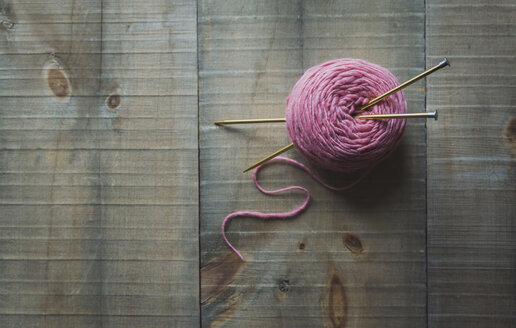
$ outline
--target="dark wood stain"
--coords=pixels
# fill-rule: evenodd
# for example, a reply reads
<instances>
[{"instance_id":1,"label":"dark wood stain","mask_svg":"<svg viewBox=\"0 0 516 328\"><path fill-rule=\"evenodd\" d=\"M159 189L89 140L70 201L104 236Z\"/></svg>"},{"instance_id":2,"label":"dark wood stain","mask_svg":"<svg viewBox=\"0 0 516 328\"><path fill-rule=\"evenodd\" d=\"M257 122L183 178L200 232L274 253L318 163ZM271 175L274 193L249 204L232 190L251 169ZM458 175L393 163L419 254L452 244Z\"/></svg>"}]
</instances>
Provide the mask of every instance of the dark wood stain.
<instances>
[{"instance_id":1,"label":"dark wood stain","mask_svg":"<svg viewBox=\"0 0 516 328\"><path fill-rule=\"evenodd\" d=\"M351 252L356 255L360 255L364 251L364 247L363 243L358 236L355 235L350 233L345 233L343 236L343 242L346 248Z\"/></svg>"},{"instance_id":2,"label":"dark wood stain","mask_svg":"<svg viewBox=\"0 0 516 328\"><path fill-rule=\"evenodd\" d=\"M245 264L237 255L230 251L229 253L211 260L205 265L201 267L201 304L204 304L214 299L224 291L236 278Z\"/></svg>"},{"instance_id":3,"label":"dark wood stain","mask_svg":"<svg viewBox=\"0 0 516 328\"><path fill-rule=\"evenodd\" d=\"M118 109L120 107L121 101L121 96L118 94L112 94L107 97L105 102L107 107L112 110Z\"/></svg>"},{"instance_id":4,"label":"dark wood stain","mask_svg":"<svg viewBox=\"0 0 516 328\"><path fill-rule=\"evenodd\" d=\"M68 79L62 71L56 68L51 68L48 72L48 76L47 78L49 87L54 95L58 98L62 99L68 97L71 93L71 89L70 84Z\"/></svg>"},{"instance_id":5,"label":"dark wood stain","mask_svg":"<svg viewBox=\"0 0 516 328\"><path fill-rule=\"evenodd\" d=\"M14 22L8 18L6 17L2 17L1 20L0 28L1 28L6 31L9 31L13 29L14 27Z\"/></svg>"},{"instance_id":6,"label":"dark wood stain","mask_svg":"<svg viewBox=\"0 0 516 328\"><path fill-rule=\"evenodd\" d=\"M327 307L327 320L330 326L334 328L343 328L346 326L347 316L347 303L345 287L344 287L340 278L334 271L330 278L328 286Z\"/></svg>"},{"instance_id":7,"label":"dark wood stain","mask_svg":"<svg viewBox=\"0 0 516 328\"><path fill-rule=\"evenodd\" d=\"M242 302L243 297L244 293L239 293L241 294L234 295L228 299L228 301L226 305L220 312L216 314L215 318L211 321L210 326L212 328L220 327L233 317L238 307Z\"/></svg>"},{"instance_id":8,"label":"dark wood stain","mask_svg":"<svg viewBox=\"0 0 516 328\"><path fill-rule=\"evenodd\" d=\"M290 281L288 280L282 280L278 285L278 289L283 293L287 293L289 291L290 287Z\"/></svg>"},{"instance_id":9,"label":"dark wood stain","mask_svg":"<svg viewBox=\"0 0 516 328\"><path fill-rule=\"evenodd\" d=\"M508 123L504 131L504 141L507 146L515 153L516 153L516 116L514 116L510 118Z\"/></svg>"},{"instance_id":10,"label":"dark wood stain","mask_svg":"<svg viewBox=\"0 0 516 328\"><path fill-rule=\"evenodd\" d=\"M304 241L300 241L298 244L298 250L303 251L304 251L304 250L306 247L306 243Z\"/></svg>"},{"instance_id":11,"label":"dark wood stain","mask_svg":"<svg viewBox=\"0 0 516 328\"><path fill-rule=\"evenodd\" d=\"M14 28L15 22L15 15L13 10L11 4L6 4L2 1L0 1L0 29L2 29L8 32L10 31Z\"/></svg>"}]
</instances>

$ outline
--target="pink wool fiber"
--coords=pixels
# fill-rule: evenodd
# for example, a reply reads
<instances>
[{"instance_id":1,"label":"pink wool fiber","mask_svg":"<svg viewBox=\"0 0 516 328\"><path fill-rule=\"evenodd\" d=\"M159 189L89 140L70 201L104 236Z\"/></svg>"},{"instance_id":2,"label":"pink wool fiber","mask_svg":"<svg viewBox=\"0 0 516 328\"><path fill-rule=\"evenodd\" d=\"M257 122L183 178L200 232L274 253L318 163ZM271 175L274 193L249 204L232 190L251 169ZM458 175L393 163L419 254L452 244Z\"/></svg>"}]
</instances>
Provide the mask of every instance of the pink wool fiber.
<instances>
[{"instance_id":1,"label":"pink wool fiber","mask_svg":"<svg viewBox=\"0 0 516 328\"><path fill-rule=\"evenodd\" d=\"M406 112L406 102L402 91L393 94L365 111L359 109L371 100L399 85L394 75L384 68L363 60L345 58L327 62L308 69L296 84L287 100L286 118L288 135L301 155L315 165L338 172L350 172L375 166L395 149L401 138L405 127L405 119L366 120L354 118L352 114L382 114Z\"/></svg>"},{"instance_id":2,"label":"pink wool fiber","mask_svg":"<svg viewBox=\"0 0 516 328\"><path fill-rule=\"evenodd\" d=\"M314 174L309 168L295 160L279 156L255 168L253 172L253 181L258 190L265 194L270 195L291 190L298 190L304 192L306 196L305 201L298 207L288 212L270 213L265 213L253 211L237 211L230 214L224 218L222 225L222 235L225 242L243 261L244 259L242 255L229 241L226 236L225 231L226 224L232 219L238 217L253 217L263 219L284 219L294 217L305 209L309 203L310 197L309 191L305 188L300 186L291 186L274 190L265 190L258 182L258 173L264 166L274 162L280 162L290 164L308 173L316 181L326 188L336 191L343 191L351 188L357 184L366 176L369 171L365 171L352 183L343 187L334 187L327 184Z\"/></svg>"},{"instance_id":3,"label":"pink wool fiber","mask_svg":"<svg viewBox=\"0 0 516 328\"><path fill-rule=\"evenodd\" d=\"M264 219L290 218L298 214L307 207L310 197L308 189L298 186L292 186L276 190L267 190L261 187L257 180L257 175L263 166L273 162L282 162L291 164L303 170L326 188L337 191L351 188L364 178L367 173L394 150L401 139L405 126L405 119L366 120L355 118L354 115L369 114L406 113L406 103L403 92L399 91L364 111L359 109L371 100L399 85L397 79L387 69L363 60L345 58L327 62L308 69L294 87L287 100L286 121L288 134L295 147L304 158L316 165L333 171L346 172L362 171L355 182L347 186L337 188L326 184L304 165L294 160L282 157L277 157L256 168L253 173L253 180L257 189L266 194L274 194L290 190L300 190L306 194L306 199L300 206L288 212L274 213L264 213L252 211L239 211L229 214L222 222L222 236L229 247L243 260L241 253L230 243L225 234L225 228L229 220L238 217L252 217Z\"/></svg>"}]
</instances>

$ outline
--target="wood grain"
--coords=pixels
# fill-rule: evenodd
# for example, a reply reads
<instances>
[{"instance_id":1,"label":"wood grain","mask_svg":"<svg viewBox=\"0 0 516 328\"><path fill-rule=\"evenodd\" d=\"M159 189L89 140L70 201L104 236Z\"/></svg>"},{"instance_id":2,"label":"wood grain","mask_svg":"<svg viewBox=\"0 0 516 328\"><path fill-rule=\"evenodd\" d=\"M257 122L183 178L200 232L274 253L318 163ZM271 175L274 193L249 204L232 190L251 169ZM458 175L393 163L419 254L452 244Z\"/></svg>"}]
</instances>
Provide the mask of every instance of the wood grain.
<instances>
[{"instance_id":1,"label":"wood grain","mask_svg":"<svg viewBox=\"0 0 516 328\"><path fill-rule=\"evenodd\" d=\"M346 193L329 192L290 167L278 165L264 171L261 177L267 188L286 186L294 182L308 187L313 195L310 208L294 220L268 222L241 218L232 222L227 235L244 254L246 261L237 278L224 280L225 288L202 307L202 326L247 327L328 327L424 326L426 321L425 231L426 226L425 143L425 121L411 121L401 147L390 159L383 163L359 186ZM282 117L285 109L285 100L292 86L308 67L330 59L344 57L359 57L388 67L402 82L424 69L424 1L353 2L347 1L232 1L204 0L199 2L199 67L201 198L201 263L206 266L228 255L229 250L220 237L220 224L224 216L235 210L259 210L268 212L291 209L302 201L302 196L295 193L268 198L255 190L249 175L240 174L244 168L258 159L288 143L283 125L216 127L211 122L221 119ZM406 91L410 111L424 111L424 88L421 82ZM204 270L202 281L218 281L205 275L223 275L220 270ZM336 183L344 183L346 178L318 172ZM294 151L287 156L301 159Z\"/></svg>"},{"instance_id":2,"label":"wood grain","mask_svg":"<svg viewBox=\"0 0 516 328\"><path fill-rule=\"evenodd\" d=\"M0 109L0 242L2 263L0 267L0 319L2 327L143 327L195 326L199 323L198 238L196 19L196 3L160 1L145 2L104 0L100 1L43 1L0 3L0 18L13 24L0 31L0 95L3 103Z\"/></svg>"},{"instance_id":3,"label":"wood grain","mask_svg":"<svg viewBox=\"0 0 516 328\"><path fill-rule=\"evenodd\" d=\"M364 327L513 327L516 322L516 169L516 55L514 1L399 0L379 1L252 0L144 1L0 1L0 322L2 327ZM241 262L221 240L220 223L232 211L245 209L269 212L293 209L304 197L294 192L269 198L255 190L249 174L240 174L245 167L289 142L283 124L217 127L212 124L217 119L283 117L289 90L307 68L327 60L342 57L362 58L389 68L402 82L447 56L453 65L406 89L409 112L440 110L440 121L411 120L399 149L350 192L332 193L289 166L273 165L259 176L266 188L280 188L294 183L305 186L313 193L309 209L292 220L265 222L243 218L230 223L227 236L243 253L247 262ZM324 179L340 186L353 178L315 169ZM304 161L294 150L286 155Z\"/></svg>"},{"instance_id":4,"label":"wood grain","mask_svg":"<svg viewBox=\"0 0 516 328\"><path fill-rule=\"evenodd\" d=\"M514 327L516 320L516 153L514 149L514 127L516 119L516 38L514 33L516 9L514 1L499 1L495 3L480 0L467 2L431 0L427 2L427 60L431 61L446 55L451 61L452 68L428 80L428 110L440 110L440 124L428 125L428 241L429 327Z\"/></svg>"}]
</instances>

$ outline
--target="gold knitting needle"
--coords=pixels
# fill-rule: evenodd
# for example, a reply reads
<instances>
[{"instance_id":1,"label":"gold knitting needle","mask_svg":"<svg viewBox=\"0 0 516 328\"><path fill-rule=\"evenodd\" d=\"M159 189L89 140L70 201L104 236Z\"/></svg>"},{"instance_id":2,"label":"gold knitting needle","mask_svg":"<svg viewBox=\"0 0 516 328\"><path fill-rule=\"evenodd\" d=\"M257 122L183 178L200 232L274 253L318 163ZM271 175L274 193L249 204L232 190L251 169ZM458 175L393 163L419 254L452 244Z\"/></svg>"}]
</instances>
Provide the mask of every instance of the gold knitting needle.
<instances>
[{"instance_id":1,"label":"gold knitting needle","mask_svg":"<svg viewBox=\"0 0 516 328\"><path fill-rule=\"evenodd\" d=\"M381 95L375 98L359 109L360 110L364 110L378 103L383 99L404 88L410 85L424 77L446 66L450 66L448 59L444 58L440 63L433 67L423 72L400 85ZM265 123L276 123L285 122L285 118L272 118L270 119L250 119L228 120L222 120L213 122L217 125L240 124Z\"/></svg>"},{"instance_id":2,"label":"gold knitting needle","mask_svg":"<svg viewBox=\"0 0 516 328\"><path fill-rule=\"evenodd\" d=\"M435 111L434 112L412 113L389 114L377 114L363 115L355 116L355 118L362 119L393 119L414 118L434 118L436 121L438 117L438 113L439 112Z\"/></svg>"},{"instance_id":3,"label":"gold knitting needle","mask_svg":"<svg viewBox=\"0 0 516 328\"><path fill-rule=\"evenodd\" d=\"M409 80L387 92L375 98L362 107L359 110L364 110L374 105L390 95L412 84L422 78L442 68L450 65L448 59L444 58L439 64L421 73ZM269 119L247 120L234 120L218 121L214 124L229 124L252 123L264 123L285 122L285 119L281 118L282 119ZM258 166L295 146L291 143L266 157L252 165L243 171L244 173ZM357 116L357 118L368 119L395 118L401 118L399 117L393 117L392 115L400 115L402 114L376 114L379 115L383 115L383 117L372 117L364 118L364 115ZM437 119L437 111L434 116L428 116L429 113L421 113L427 116L420 116L410 115L402 118L415 117L429 117ZM411 114L422 115L419 113L408 113ZM390 115L392 116L388 117L384 115ZM375 116L373 115L365 115L368 116ZM229 121L231 123L225 123Z\"/></svg>"},{"instance_id":4,"label":"gold knitting needle","mask_svg":"<svg viewBox=\"0 0 516 328\"><path fill-rule=\"evenodd\" d=\"M411 113L389 114L379 114L361 115L355 116L355 118L364 119L393 119L400 118L398 119L407 118L433 118L437 119L437 112L431 112L429 113ZM287 121L285 118L272 118L270 119L252 119L230 120L224 120L213 122L217 125L245 124L258 123L279 123Z\"/></svg>"},{"instance_id":5,"label":"gold knitting needle","mask_svg":"<svg viewBox=\"0 0 516 328\"><path fill-rule=\"evenodd\" d=\"M434 118L436 121L438 117L438 112L434 110L434 112L414 113L387 114L379 114L361 115L354 117L360 119L393 119L416 118ZM295 144L291 143L290 144L280 149L264 158L247 168L243 171L244 173L262 164L288 150L292 148Z\"/></svg>"},{"instance_id":6,"label":"gold knitting needle","mask_svg":"<svg viewBox=\"0 0 516 328\"><path fill-rule=\"evenodd\" d=\"M252 165L243 171L244 173L262 164L275 157L276 157L282 153L287 151L293 147L294 145L295 144L291 143L290 144L280 149L264 158Z\"/></svg>"},{"instance_id":7,"label":"gold knitting needle","mask_svg":"<svg viewBox=\"0 0 516 328\"><path fill-rule=\"evenodd\" d=\"M272 118L268 119L245 119L229 120L225 120L215 121L214 124L219 125L241 124L262 123L276 123L285 122L285 118Z\"/></svg>"},{"instance_id":8,"label":"gold knitting needle","mask_svg":"<svg viewBox=\"0 0 516 328\"><path fill-rule=\"evenodd\" d=\"M377 97L370 101L364 106L359 109L364 110L376 104L386 97L412 84L422 78L446 66L450 66L448 59L444 58L440 63L433 67L421 73L400 85L385 93Z\"/></svg>"}]
</instances>

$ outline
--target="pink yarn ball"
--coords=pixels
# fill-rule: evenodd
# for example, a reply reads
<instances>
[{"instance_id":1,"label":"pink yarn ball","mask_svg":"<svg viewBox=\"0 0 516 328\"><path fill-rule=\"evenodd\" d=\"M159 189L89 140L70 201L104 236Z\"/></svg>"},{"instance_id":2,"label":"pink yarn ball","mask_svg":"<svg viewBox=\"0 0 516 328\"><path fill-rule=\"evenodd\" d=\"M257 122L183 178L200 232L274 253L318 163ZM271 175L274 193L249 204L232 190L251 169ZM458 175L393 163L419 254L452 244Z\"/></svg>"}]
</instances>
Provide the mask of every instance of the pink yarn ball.
<instances>
[{"instance_id":1,"label":"pink yarn ball","mask_svg":"<svg viewBox=\"0 0 516 328\"><path fill-rule=\"evenodd\" d=\"M405 127L405 119L366 120L354 118L352 114L381 114L406 112L406 102L402 91L397 92L364 111L358 110L373 99L399 85L395 76L386 69L378 65L359 59L344 58L327 62L308 69L294 87L287 100L286 123L289 138L301 155L310 162L321 167L335 171L348 172L371 168L387 157L395 149L401 138Z\"/></svg>"}]
</instances>

